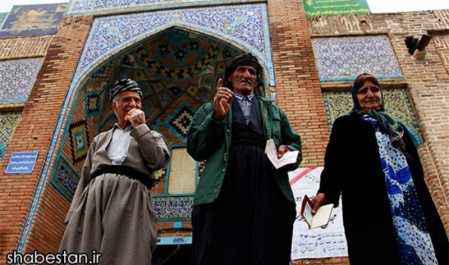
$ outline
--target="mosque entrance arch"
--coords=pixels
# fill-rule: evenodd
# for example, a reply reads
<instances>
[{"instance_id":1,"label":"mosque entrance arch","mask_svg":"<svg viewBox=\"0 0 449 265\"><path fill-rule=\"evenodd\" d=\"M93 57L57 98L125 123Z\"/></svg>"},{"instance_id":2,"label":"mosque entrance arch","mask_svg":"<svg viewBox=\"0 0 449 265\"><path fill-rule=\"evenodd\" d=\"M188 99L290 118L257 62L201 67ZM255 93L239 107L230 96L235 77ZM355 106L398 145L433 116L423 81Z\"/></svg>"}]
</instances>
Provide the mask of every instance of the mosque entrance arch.
<instances>
[{"instance_id":1,"label":"mosque entrance arch","mask_svg":"<svg viewBox=\"0 0 449 265\"><path fill-rule=\"evenodd\" d=\"M117 53L92 71L82 84L78 84L79 89L75 93L70 115L56 163L51 182L70 201L74 193L89 146L95 135L110 128L116 120L111 108L108 91L112 83L121 78L130 78L138 82L143 91L142 108L146 115L146 121L150 128L162 133L172 155L172 159L168 167L156 173L156 184L152 189L158 221L159 235L170 234L169 238L163 238L161 245L167 246L159 254L162 261L165 255L185 255L192 238L184 235L191 230L190 219L190 212L196 185L201 173L202 163L191 162L185 150L186 135L190 121L198 108L203 104L212 100L217 82L224 75L224 70L232 58L244 51L217 38L178 27L170 27L133 44ZM184 177L185 168L188 163L196 172ZM174 245L180 245L181 251L175 251ZM177 231L182 231L183 236L177 236ZM264 90L259 92L264 96Z\"/></svg>"}]
</instances>

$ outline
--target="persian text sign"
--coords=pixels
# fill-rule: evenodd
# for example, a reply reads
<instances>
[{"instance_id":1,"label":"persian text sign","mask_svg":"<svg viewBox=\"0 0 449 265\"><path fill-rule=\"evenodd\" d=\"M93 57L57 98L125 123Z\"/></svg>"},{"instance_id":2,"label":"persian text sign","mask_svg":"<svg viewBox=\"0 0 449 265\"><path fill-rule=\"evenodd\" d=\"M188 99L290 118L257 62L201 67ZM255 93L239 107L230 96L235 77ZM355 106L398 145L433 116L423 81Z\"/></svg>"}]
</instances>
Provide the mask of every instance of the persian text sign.
<instances>
[{"instance_id":1,"label":"persian text sign","mask_svg":"<svg viewBox=\"0 0 449 265\"><path fill-rule=\"evenodd\" d=\"M370 13L370 10L366 0L307 0L303 2L305 7L306 15L309 18L326 15L340 15L345 14L366 13Z\"/></svg>"},{"instance_id":2,"label":"persian text sign","mask_svg":"<svg viewBox=\"0 0 449 265\"><path fill-rule=\"evenodd\" d=\"M5 172L7 174L32 173L33 170L37 160L38 154L37 150L33 152L13 152L9 161L7 168Z\"/></svg>"}]
</instances>

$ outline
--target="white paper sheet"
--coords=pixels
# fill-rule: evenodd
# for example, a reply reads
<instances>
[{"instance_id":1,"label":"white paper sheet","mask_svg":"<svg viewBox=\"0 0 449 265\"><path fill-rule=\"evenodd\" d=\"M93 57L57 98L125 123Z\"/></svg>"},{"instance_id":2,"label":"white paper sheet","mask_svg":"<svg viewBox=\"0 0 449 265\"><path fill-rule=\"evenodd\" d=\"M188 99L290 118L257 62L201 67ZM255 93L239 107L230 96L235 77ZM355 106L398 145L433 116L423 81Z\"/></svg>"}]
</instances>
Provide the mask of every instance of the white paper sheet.
<instances>
[{"instance_id":1,"label":"white paper sheet","mask_svg":"<svg viewBox=\"0 0 449 265\"><path fill-rule=\"evenodd\" d=\"M317 228L309 230L306 222L300 215L300 208L302 204L302 199L306 193L311 200L315 196L319 187L320 175L323 168L319 167L316 168L299 168L295 171L289 172L290 183L294 194L297 207L297 218L294 224L293 240L292 245L292 260L311 258L323 258L330 257L347 256L347 247L342 218L342 207L340 202L339 207L333 209L329 223L325 228Z\"/></svg>"}]
</instances>

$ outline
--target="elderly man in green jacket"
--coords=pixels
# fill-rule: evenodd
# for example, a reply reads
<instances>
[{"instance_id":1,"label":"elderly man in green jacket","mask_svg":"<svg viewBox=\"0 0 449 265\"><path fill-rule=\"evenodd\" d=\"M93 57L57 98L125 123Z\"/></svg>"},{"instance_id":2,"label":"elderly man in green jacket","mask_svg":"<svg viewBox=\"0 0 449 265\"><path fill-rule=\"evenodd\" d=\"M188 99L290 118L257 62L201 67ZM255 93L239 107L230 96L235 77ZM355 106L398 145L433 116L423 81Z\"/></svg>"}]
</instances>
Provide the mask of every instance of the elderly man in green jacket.
<instances>
[{"instance_id":1,"label":"elderly man in green jacket","mask_svg":"<svg viewBox=\"0 0 449 265\"><path fill-rule=\"evenodd\" d=\"M209 265L213 264L234 265L289 264L294 220L296 215L294 197L289 183L287 171L297 168L302 158L300 136L291 126L285 113L270 100L254 95L261 76L262 68L257 59L251 54L247 53L234 58L225 70L224 81L219 80L216 94L213 101L205 104L196 113L190 125L187 140L187 152L197 161L207 160L196 192L192 216L193 232L193 252L192 257L194 265ZM299 151L296 162L277 169L273 166L264 151L268 139L273 139L280 159L286 152Z\"/></svg>"}]
</instances>

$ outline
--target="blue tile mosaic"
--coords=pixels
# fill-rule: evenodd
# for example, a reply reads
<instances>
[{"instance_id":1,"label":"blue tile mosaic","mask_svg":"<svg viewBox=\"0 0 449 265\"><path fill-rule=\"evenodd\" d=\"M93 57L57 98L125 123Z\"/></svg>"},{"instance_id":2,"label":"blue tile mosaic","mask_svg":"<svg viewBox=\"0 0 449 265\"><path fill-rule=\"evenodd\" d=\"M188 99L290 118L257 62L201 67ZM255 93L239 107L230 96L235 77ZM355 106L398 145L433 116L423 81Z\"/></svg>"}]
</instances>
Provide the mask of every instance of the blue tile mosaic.
<instances>
[{"instance_id":1,"label":"blue tile mosaic","mask_svg":"<svg viewBox=\"0 0 449 265\"><path fill-rule=\"evenodd\" d=\"M38 73L43 63L44 59L24 59L22 60L16 60L0 61L0 102L4 102L25 101L27 100L35 81Z\"/></svg>"},{"instance_id":2,"label":"blue tile mosaic","mask_svg":"<svg viewBox=\"0 0 449 265\"><path fill-rule=\"evenodd\" d=\"M200 32L225 41L252 52L266 66L269 75L270 85L274 86L274 70L272 61L268 20L266 6L265 4L251 4L253 5L223 6L159 11L97 18L94 22L79 64L74 81L75 82L91 68L101 63L108 54L113 54L150 36L172 27L186 28ZM163 46L158 53L163 53Z\"/></svg>"},{"instance_id":3,"label":"blue tile mosaic","mask_svg":"<svg viewBox=\"0 0 449 265\"><path fill-rule=\"evenodd\" d=\"M384 100L386 112L390 114L406 126L408 130L411 134L414 141L415 145L419 145L423 143L420 127L416 116L409 96L405 89L388 89L383 89ZM353 106L352 96L351 96L350 92L323 92L323 97L325 105L328 126L331 132L333 122L339 117L348 114L352 110Z\"/></svg>"},{"instance_id":4,"label":"blue tile mosaic","mask_svg":"<svg viewBox=\"0 0 449 265\"><path fill-rule=\"evenodd\" d=\"M86 91L99 89L99 82L103 83L103 96L106 96L110 85L118 78L130 77L137 81L143 90L142 108L145 112L148 123L158 118L168 110L172 111L179 106L172 108L172 104L177 104L186 99L185 95L202 105L204 103L212 100L215 90L215 85L223 76L225 68L234 57L242 52L228 44L209 37L186 30L172 27L149 37L142 42L137 43L113 57L91 75L84 87ZM108 100L104 99L102 109L96 116L100 116L99 126L93 130L97 133L106 130L116 119L108 104ZM177 139L185 139L178 131Z\"/></svg>"},{"instance_id":5,"label":"blue tile mosaic","mask_svg":"<svg viewBox=\"0 0 449 265\"><path fill-rule=\"evenodd\" d=\"M20 120L21 114L21 112L0 112L0 163L3 159L6 151L13 136L15 130Z\"/></svg>"},{"instance_id":6,"label":"blue tile mosaic","mask_svg":"<svg viewBox=\"0 0 449 265\"><path fill-rule=\"evenodd\" d=\"M343 38L313 39L312 41L316 63L321 81L354 80L360 74L365 72L370 73L379 78L396 78L403 77L400 67L388 38L384 35L379 37L365 37Z\"/></svg>"}]
</instances>

